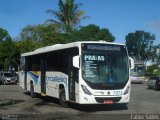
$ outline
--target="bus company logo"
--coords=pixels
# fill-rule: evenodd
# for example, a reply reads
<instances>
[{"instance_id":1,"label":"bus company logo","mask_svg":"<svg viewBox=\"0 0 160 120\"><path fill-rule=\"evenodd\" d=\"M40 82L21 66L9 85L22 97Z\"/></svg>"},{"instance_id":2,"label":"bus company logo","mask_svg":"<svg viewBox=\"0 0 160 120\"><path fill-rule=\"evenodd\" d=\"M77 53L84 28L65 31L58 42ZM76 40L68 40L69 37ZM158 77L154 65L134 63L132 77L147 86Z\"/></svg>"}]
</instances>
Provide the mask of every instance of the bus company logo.
<instances>
[{"instance_id":1,"label":"bus company logo","mask_svg":"<svg viewBox=\"0 0 160 120\"><path fill-rule=\"evenodd\" d=\"M32 78L32 79L35 83L36 85L38 83L39 75L40 77L40 73L41 72L37 71L32 72L30 71L26 73Z\"/></svg>"},{"instance_id":2,"label":"bus company logo","mask_svg":"<svg viewBox=\"0 0 160 120\"><path fill-rule=\"evenodd\" d=\"M46 76L46 81L61 82L66 84L67 87L67 78L62 76L59 77L59 76L50 77Z\"/></svg>"}]
</instances>

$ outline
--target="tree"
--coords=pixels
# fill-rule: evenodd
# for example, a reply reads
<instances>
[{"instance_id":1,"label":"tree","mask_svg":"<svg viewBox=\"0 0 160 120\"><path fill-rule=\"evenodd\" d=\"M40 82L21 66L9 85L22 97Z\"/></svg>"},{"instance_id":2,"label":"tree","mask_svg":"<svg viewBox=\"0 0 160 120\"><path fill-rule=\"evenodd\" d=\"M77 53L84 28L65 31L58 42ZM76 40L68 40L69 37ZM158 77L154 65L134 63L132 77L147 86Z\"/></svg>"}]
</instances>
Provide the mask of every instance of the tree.
<instances>
[{"instance_id":1,"label":"tree","mask_svg":"<svg viewBox=\"0 0 160 120\"><path fill-rule=\"evenodd\" d=\"M14 45L11 39L8 39L6 40L0 44L0 62L2 63L0 63L2 67L1 69L5 69L10 65L12 65L13 61L13 57L15 53L14 52Z\"/></svg>"},{"instance_id":2,"label":"tree","mask_svg":"<svg viewBox=\"0 0 160 120\"><path fill-rule=\"evenodd\" d=\"M20 34L20 38L18 38L22 41L23 40L27 40L37 43L37 48L40 47L56 44L65 43L64 39L62 38L64 37L61 37L60 33L57 32L55 26L53 25L35 25L33 26L29 25L24 28L23 29Z\"/></svg>"},{"instance_id":3,"label":"tree","mask_svg":"<svg viewBox=\"0 0 160 120\"><path fill-rule=\"evenodd\" d=\"M97 40L104 40L108 42L114 42L115 38L110 32L107 28L104 28L100 29L100 30L95 36Z\"/></svg>"},{"instance_id":4,"label":"tree","mask_svg":"<svg viewBox=\"0 0 160 120\"><path fill-rule=\"evenodd\" d=\"M9 34L8 35L8 31L2 28L0 28L0 44L6 40L11 40L11 38Z\"/></svg>"},{"instance_id":5,"label":"tree","mask_svg":"<svg viewBox=\"0 0 160 120\"><path fill-rule=\"evenodd\" d=\"M155 35L148 32L142 31L136 31L132 33L127 33L129 34L125 37L126 39L126 44L128 49L129 55L133 56L137 59L139 59L146 60L151 59L153 48L153 43L155 39Z\"/></svg>"},{"instance_id":6,"label":"tree","mask_svg":"<svg viewBox=\"0 0 160 120\"><path fill-rule=\"evenodd\" d=\"M100 29L99 26L92 24L90 24L90 25L82 27L78 30L73 32L72 32L70 40L71 42L76 41L96 41L103 40L109 42L113 42L115 39L115 37L110 33L108 29L104 28Z\"/></svg>"},{"instance_id":7,"label":"tree","mask_svg":"<svg viewBox=\"0 0 160 120\"><path fill-rule=\"evenodd\" d=\"M39 30L38 31L37 26L26 25L28 26L24 27L20 33L19 41L20 40L29 40L39 43L42 41L41 36L40 37L38 32Z\"/></svg>"},{"instance_id":8,"label":"tree","mask_svg":"<svg viewBox=\"0 0 160 120\"><path fill-rule=\"evenodd\" d=\"M57 10L50 10L52 9L47 10L47 13L49 13L53 16L54 16L55 19L50 19L46 21L48 21L55 24L60 27L63 31L69 33L79 24L82 19L87 18L87 16L82 16L84 15L84 11L80 10L79 9L82 4L78 4L73 1L75 0L59 0L59 5L58 3L59 10L55 11Z\"/></svg>"},{"instance_id":9,"label":"tree","mask_svg":"<svg viewBox=\"0 0 160 120\"><path fill-rule=\"evenodd\" d=\"M157 64L160 64L160 44L158 45L154 45L152 51L152 60L153 62L157 62Z\"/></svg>"},{"instance_id":10,"label":"tree","mask_svg":"<svg viewBox=\"0 0 160 120\"><path fill-rule=\"evenodd\" d=\"M12 59L11 58L13 54L14 54L12 49L13 49L12 39L8 33L8 31L2 28L0 28L0 66L1 68L0 69L4 69L7 65L7 64L11 64Z\"/></svg>"}]
</instances>

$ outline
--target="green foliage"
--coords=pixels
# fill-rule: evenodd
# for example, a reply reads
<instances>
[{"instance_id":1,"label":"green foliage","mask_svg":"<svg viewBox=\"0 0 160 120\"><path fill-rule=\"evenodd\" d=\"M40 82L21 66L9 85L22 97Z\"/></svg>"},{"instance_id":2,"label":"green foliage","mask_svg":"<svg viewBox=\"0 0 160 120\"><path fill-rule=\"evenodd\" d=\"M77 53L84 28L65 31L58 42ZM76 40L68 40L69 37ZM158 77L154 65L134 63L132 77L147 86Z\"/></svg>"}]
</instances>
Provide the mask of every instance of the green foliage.
<instances>
[{"instance_id":1,"label":"green foliage","mask_svg":"<svg viewBox=\"0 0 160 120\"><path fill-rule=\"evenodd\" d=\"M41 28L41 33L40 34L42 39L41 46L44 46L56 44L61 44L65 43L65 41L63 37L62 37L60 33L57 32L55 26L51 25L47 26L43 26L42 30Z\"/></svg>"},{"instance_id":2,"label":"green foliage","mask_svg":"<svg viewBox=\"0 0 160 120\"><path fill-rule=\"evenodd\" d=\"M160 68L158 69L153 73L155 77L156 76L160 76Z\"/></svg>"},{"instance_id":3,"label":"green foliage","mask_svg":"<svg viewBox=\"0 0 160 120\"><path fill-rule=\"evenodd\" d=\"M16 50L18 54L22 54L23 53L32 51L39 47L39 46L36 42L29 40L24 40L16 42L15 43Z\"/></svg>"},{"instance_id":4,"label":"green foliage","mask_svg":"<svg viewBox=\"0 0 160 120\"><path fill-rule=\"evenodd\" d=\"M9 34L8 35L8 31L2 28L0 28L0 44L6 40L11 40L11 38Z\"/></svg>"},{"instance_id":5,"label":"green foliage","mask_svg":"<svg viewBox=\"0 0 160 120\"><path fill-rule=\"evenodd\" d=\"M9 40L6 40L2 43L0 45L0 54L1 58L4 57L10 56L9 57L13 55L13 50L12 50L14 46L13 47L13 43L12 40L8 39Z\"/></svg>"},{"instance_id":6,"label":"green foliage","mask_svg":"<svg viewBox=\"0 0 160 120\"><path fill-rule=\"evenodd\" d=\"M13 42L12 44L12 40L9 34L8 35L8 31L2 28L0 28L0 69L2 69L6 67L6 66L12 62L12 57L14 53L13 49L14 47Z\"/></svg>"},{"instance_id":7,"label":"green foliage","mask_svg":"<svg viewBox=\"0 0 160 120\"><path fill-rule=\"evenodd\" d=\"M8 39L4 41L0 44L0 66L3 68L0 68L0 69L4 69L8 67L8 65L12 64L14 60L13 57L15 53L14 48L15 48L13 43L11 39Z\"/></svg>"},{"instance_id":8,"label":"green foliage","mask_svg":"<svg viewBox=\"0 0 160 120\"><path fill-rule=\"evenodd\" d=\"M108 42L113 42L115 39L115 37L110 33L108 29L105 28L101 29L97 26L92 24L87 26L82 27L77 31L75 31L71 33L71 37L69 42L78 41L95 41L104 40Z\"/></svg>"},{"instance_id":9,"label":"green foliage","mask_svg":"<svg viewBox=\"0 0 160 120\"><path fill-rule=\"evenodd\" d=\"M21 33L20 34L20 38L18 39L22 40L26 40L31 42L31 41L36 43L37 45L37 47L41 47L50 45L55 44L65 43L65 42L62 36L56 31L56 27L53 25L37 25L33 26L27 26L24 28L23 29Z\"/></svg>"},{"instance_id":10,"label":"green foliage","mask_svg":"<svg viewBox=\"0 0 160 120\"><path fill-rule=\"evenodd\" d=\"M100 29L100 30L95 36L97 40L104 40L108 42L114 42L115 38L109 31L108 29L104 28L102 29Z\"/></svg>"},{"instance_id":11,"label":"green foliage","mask_svg":"<svg viewBox=\"0 0 160 120\"><path fill-rule=\"evenodd\" d=\"M157 61L157 63L160 63L160 44L158 45L154 45L152 50L153 52L152 51L153 55L152 53L152 59L153 61Z\"/></svg>"},{"instance_id":12,"label":"green foliage","mask_svg":"<svg viewBox=\"0 0 160 120\"><path fill-rule=\"evenodd\" d=\"M160 69L159 64L154 64L156 65L152 65L148 67L147 66L146 74L152 76L160 76Z\"/></svg>"},{"instance_id":13,"label":"green foliage","mask_svg":"<svg viewBox=\"0 0 160 120\"><path fill-rule=\"evenodd\" d=\"M25 42L20 43L26 46L21 48L23 49L19 51L31 51L31 49L26 47L28 47L31 46L33 47L30 48L36 49L37 48L46 46L56 44L61 44L73 42L78 41L95 41L104 40L108 42L113 42L115 39L115 37L110 33L108 29L105 28L101 29L97 26L95 25L91 25L85 26L79 29L74 31L69 34L65 33L61 33L55 28L58 26L52 25L36 25L32 26L26 26L22 31L20 34L20 41L27 41ZM34 46L32 46L33 45L31 44L37 44ZM25 45L26 44L28 45ZM24 49L26 50L23 50Z\"/></svg>"},{"instance_id":14,"label":"green foliage","mask_svg":"<svg viewBox=\"0 0 160 120\"><path fill-rule=\"evenodd\" d=\"M148 32L142 31L135 31L134 33L130 33L125 37L126 39L126 44L130 55L135 57L137 59L142 59L144 60L151 59L152 53L153 43L155 39L155 35L152 34Z\"/></svg>"}]
</instances>

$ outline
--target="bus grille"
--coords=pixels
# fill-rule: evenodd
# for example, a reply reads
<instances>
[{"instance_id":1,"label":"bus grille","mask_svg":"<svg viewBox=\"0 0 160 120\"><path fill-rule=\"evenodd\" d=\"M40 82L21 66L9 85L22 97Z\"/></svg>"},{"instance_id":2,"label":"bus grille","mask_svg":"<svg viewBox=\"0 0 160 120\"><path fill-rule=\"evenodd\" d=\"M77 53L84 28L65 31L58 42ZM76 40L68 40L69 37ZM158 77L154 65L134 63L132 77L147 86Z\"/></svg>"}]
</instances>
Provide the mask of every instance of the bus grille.
<instances>
[{"instance_id":1,"label":"bus grille","mask_svg":"<svg viewBox=\"0 0 160 120\"><path fill-rule=\"evenodd\" d=\"M119 102L121 99L121 97L104 97L106 98L102 97L104 98L100 97L95 97L95 98L98 103L102 103L106 100L112 100L114 102Z\"/></svg>"}]
</instances>

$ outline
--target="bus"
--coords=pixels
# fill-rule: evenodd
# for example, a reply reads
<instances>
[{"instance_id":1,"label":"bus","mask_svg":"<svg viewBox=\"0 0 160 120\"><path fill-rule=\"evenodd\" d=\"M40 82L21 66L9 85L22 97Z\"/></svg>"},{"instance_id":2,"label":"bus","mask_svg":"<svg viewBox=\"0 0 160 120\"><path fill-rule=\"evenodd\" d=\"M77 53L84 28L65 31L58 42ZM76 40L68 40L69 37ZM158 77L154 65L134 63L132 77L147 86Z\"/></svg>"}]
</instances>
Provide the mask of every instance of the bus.
<instances>
[{"instance_id":1,"label":"bus","mask_svg":"<svg viewBox=\"0 0 160 120\"><path fill-rule=\"evenodd\" d=\"M131 87L130 78L130 68L134 68L134 63L133 59L129 58L126 46L122 44L111 43L102 41L95 42L93 41L84 41L82 42L76 42L65 44L59 44L37 49L34 51L22 54L20 61L19 85L24 89L30 91L31 97L35 97L37 93L43 96L50 96L59 99L60 105L64 107L68 107L68 103L71 102L81 104L108 104L121 103L128 104L130 97L130 91Z\"/></svg>"},{"instance_id":2,"label":"bus","mask_svg":"<svg viewBox=\"0 0 160 120\"><path fill-rule=\"evenodd\" d=\"M131 78L131 83L144 83L144 79L145 69L144 62L141 60L134 60L134 69L131 70L131 74L130 78L131 76L130 80Z\"/></svg>"}]
</instances>

